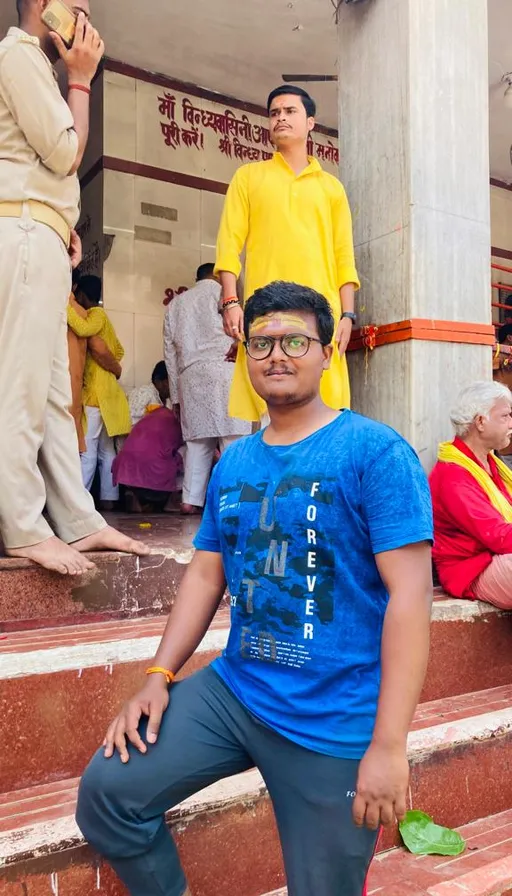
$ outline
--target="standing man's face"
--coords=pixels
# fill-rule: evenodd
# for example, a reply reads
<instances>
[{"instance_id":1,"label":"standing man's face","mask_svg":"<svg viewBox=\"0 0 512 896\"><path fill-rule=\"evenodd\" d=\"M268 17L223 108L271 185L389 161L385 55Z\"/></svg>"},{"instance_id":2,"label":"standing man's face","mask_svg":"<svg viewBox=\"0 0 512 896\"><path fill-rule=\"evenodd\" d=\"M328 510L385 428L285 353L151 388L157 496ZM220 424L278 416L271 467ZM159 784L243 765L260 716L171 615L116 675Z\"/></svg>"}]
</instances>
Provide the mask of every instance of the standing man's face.
<instances>
[{"instance_id":1,"label":"standing man's face","mask_svg":"<svg viewBox=\"0 0 512 896\"><path fill-rule=\"evenodd\" d=\"M85 16L88 22L90 18L90 7L89 0L61 0L77 17L82 12ZM45 24L46 35L42 40L42 46L53 65L59 60L59 53L53 41L50 37L49 31ZM41 17L51 0L38 0L39 10Z\"/></svg>"},{"instance_id":2,"label":"standing man's face","mask_svg":"<svg viewBox=\"0 0 512 896\"><path fill-rule=\"evenodd\" d=\"M295 143L307 143L310 132L314 129L315 119L307 116L306 110L300 97L293 95L283 95L277 97L272 101L269 114L269 128L272 143L278 148Z\"/></svg>"}]
</instances>

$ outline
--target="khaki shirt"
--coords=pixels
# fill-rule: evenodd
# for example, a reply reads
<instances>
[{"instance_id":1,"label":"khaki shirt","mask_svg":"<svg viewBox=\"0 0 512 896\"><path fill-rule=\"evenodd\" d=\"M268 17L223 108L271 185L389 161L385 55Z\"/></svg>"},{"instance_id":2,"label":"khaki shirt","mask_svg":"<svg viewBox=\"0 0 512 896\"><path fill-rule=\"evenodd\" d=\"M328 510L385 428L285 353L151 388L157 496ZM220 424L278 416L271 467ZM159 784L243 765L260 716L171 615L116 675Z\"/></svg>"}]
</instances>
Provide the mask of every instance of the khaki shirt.
<instances>
[{"instance_id":1,"label":"khaki shirt","mask_svg":"<svg viewBox=\"0 0 512 896\"><path fill-rule=\"evenodd\" d=\"M40 47L38 39L13 26L0 44L0 201L14 201L35 200L45 203L59 212L72 229L79 218L79 182L76 174L68 175L77 157L78 140L71 111L61 94L51 63Z\"/></svg>"}]
</instances>

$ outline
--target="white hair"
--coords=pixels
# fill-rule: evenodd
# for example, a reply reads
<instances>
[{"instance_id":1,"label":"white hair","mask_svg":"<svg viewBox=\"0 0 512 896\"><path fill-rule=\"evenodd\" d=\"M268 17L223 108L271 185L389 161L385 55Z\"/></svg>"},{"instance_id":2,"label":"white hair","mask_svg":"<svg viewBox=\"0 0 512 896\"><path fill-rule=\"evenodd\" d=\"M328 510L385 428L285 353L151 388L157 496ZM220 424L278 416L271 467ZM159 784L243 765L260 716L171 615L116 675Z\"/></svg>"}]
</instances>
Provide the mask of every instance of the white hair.
<instances>
[{"instance_id":1,"label":"white hair","mask_svg":"<svg viewBox=\"0 0 512 896\"><path fill-rule=\"evenodd\" d=\"M488 417L490 412L496 403L503 399L512 404L512 393L508 387L503 384L493 381L478 381L464 389L459 395L456 403L450 413L450 418L457 435L462 438L466 435L477 417L481 416Z\"/></svg>"}]
</instances>

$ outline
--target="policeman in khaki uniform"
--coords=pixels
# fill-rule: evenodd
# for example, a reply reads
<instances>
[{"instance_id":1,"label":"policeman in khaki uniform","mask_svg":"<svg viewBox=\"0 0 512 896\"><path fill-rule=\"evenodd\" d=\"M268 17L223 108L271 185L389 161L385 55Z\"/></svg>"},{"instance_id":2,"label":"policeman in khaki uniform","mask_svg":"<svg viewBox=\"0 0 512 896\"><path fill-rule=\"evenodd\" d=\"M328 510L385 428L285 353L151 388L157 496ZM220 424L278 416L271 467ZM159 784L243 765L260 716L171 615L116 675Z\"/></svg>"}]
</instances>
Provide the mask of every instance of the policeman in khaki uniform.
<instances>
[{"instance_id":1,"label":"policeman in khaki uniform","mask_svg":"<svg viewBox=\"0 0 512 896\"><path fill-rule=\"evenodd\" d=\"M80 263L81 245L74 228L79 216L79 186L77 173L88 139L90 86L105 47L89 21L89 0L63 0L78 16L76 34L71 50L41 20L49 0L17 0L19 28L11 28L0 46L0 531L8 555L28 558L48 569L75 576L94 566L82 552L109 549L146 554L148 549L106 525L83 485L74 423L69 410L71 395L66 332L66 308L71 286L71 266ZM61 55L67 68L69 88L67 103L61 96L52 66ZM57 536L41 514L46 505Z\"/></svg>"}]
</instances>

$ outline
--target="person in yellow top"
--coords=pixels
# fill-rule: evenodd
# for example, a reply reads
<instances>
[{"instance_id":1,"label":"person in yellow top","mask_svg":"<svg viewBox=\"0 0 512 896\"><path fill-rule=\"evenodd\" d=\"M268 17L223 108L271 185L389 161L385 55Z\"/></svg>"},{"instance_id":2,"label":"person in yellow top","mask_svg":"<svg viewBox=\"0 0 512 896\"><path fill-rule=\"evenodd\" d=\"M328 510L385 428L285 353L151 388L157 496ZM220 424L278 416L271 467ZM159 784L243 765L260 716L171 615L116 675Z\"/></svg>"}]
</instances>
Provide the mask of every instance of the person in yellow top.
<instances>
[{"instance_id":1,"label":"person in yellow top","mask_svg":"<svg viewBox=\"0 0 512 896\"><path fill-rule=\"evenodd\" d=\"M83 394L83 402L86 420L85 432L86 450L81 456L83 481L86 488L91 489L97 466L100 474L100 497L102 509L111 510L119 497L118 488L113 485L112 474L112 465L116 455L114 437L126 435L132 430L128 400L115 375L98 364L88 351L85 368ZM83 276L78 283L77 298L79 305L87 311L87 319L83 319L74 307L72 300L68 306L67 324L77 336L84 338L99 336L117 361L122 361L124 350L104 309L100 307L102 288L101 278L94 276Z\"/></svg>"},{"instance_id":2,"label":"person in yellow top","mask_svg":"<svg viewBox=\"0 0 512 896\"><path fill-rule=\"evenodd\" d=\"M302 88L285 84L271 92L267 103L271 140L277 151L271 160L243 165L235 174L227 193L217 241L216 272L221 278L224 326L227 334L243 343L243 312L237 297L237 280L241 272L240 254L246 247L245 284L245 300L257 290L276 280L289 281L313 288L327 297L335 316L336 326L333 357L330 369L324 373L321 386L322 400L334 410L350 406L350 388L345 353L355 320L354 301L359 282L355 266L351 213L344 188L336 178L323 170L318 161L307 154L307 141L315 124L316 104ZM239 346L229 407L230 415L257 422L266 411L265 403L254 392L248 377L243 346Z\"/></svg>"},{"instance_id":3,"label":"person in yellow top","mask_svg":"<svg viewBox=\"0 0 512 896\"><path fill-rule=\"evenodd\" d=\"M104 44L89 20L89 0L63 0L77 17L75 38L69 50L41 19L49 0L16 0L19 21L0 42L0 530L6 554L33 561L43 567L62 574L79 575L94 566L85 552L115 550L148 553L148 548L106 525L82 483L75 426L69 410L71 395L65 311L71 288L71 269L80 263L81 243L74 229L79 217L79 185L77 175L88 139L91 83L104 51ZM52 66L62 58L68 80L67 99L63 98ZM10 4L2 2L2 11Z\"/></svg>"}]
</instances>

